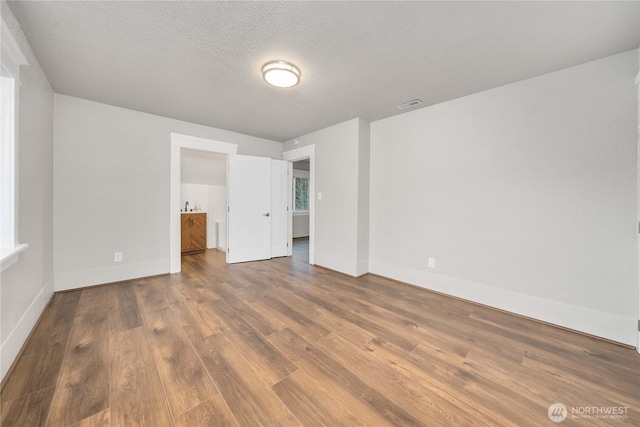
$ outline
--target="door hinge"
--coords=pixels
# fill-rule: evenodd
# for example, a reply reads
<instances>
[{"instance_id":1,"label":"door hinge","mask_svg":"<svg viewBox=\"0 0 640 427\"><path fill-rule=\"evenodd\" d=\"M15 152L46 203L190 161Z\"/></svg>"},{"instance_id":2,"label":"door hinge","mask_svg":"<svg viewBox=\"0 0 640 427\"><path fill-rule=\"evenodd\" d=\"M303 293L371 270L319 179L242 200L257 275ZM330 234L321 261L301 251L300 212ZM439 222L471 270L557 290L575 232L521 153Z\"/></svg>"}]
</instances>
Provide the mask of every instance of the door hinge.
<instances>
[{"instance_id":1,"label":"door hinge","mask_svg":"<svg viewBox=\"0 0 640 427\"><path fill-rule=\"evenodd\" d=\"M228 207L228 212L230 212L230 207Z\"/></svg>"},{"instance_id":2,"label":"door hinge","mask_svg":"<svg viewBox=\"0 0 640 427\"><path fill-rule=\"evenodd\" d=\"M638 321L638 330L640 333L640 318Z\"/></svg>"},{"instance_id":3,"label":"door hinge","mask_svg":"<svg viewBox=\"0 0 640 427\"><path fill-rule=\"evenodd\" d=\"M289 247L289 243L287 241L287 247Z\"/></svg>"},{"instance_id":4,"label":"door hinge","mask_svg":"<svg viewBox=\"0 0 640 427\"><path fill-rule=\"evenodd\" d=\"M230 253L230 248L228 248L227 251L227 253Z\"/></svg>"}]
</instances>

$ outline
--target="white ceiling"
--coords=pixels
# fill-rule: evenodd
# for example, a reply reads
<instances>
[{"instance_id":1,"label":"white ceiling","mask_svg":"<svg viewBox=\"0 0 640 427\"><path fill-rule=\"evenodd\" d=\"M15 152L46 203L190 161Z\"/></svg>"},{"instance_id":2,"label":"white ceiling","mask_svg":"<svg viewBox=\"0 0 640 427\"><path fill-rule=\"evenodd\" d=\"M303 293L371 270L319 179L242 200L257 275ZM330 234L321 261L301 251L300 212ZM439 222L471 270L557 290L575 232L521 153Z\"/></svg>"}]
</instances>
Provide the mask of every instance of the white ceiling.
<instances>
[{"instance_id":1,"label":"white ceiling","mask_svg":"<svg viewBox=\"0 0 640 427\"><path fill-rule=\"evenodd\" d=\"M639 47L639 2L218 2L164 1L157 2L67 1L13 2L9 3L56 92L118 106L281 141L359 116L371 121L401 113L395 105L417 98L429 105L525 79ZM302 83L291 89L270 88L261 78L261 65L276 58L294 62L302 71Z\"/></svg>"}]
</instances>

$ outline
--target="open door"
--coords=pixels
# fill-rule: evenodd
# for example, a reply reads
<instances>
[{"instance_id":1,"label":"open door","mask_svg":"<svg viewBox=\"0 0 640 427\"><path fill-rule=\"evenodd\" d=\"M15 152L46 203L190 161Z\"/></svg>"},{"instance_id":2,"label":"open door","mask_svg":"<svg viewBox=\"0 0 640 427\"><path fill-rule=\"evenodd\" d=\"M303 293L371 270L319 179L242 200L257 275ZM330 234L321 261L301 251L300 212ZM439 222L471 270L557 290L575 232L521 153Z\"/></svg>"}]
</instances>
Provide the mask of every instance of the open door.
<instances>
[{"instance_id":1,"label":"open door","mask_svg":"<svg viewBox=\"0 0 640 427\"><path fill-rule=\"evenodd\" d=\"M228 161L228 231L227 262L232 263L261 260L288 255L288 219L289 201L287 194L289 162L260 157L237 155L230 155Z\"/></svg>"},{"instance_id":2,"label":"open door","mask_svg":"<svg viewBox=\"0 0 640 427\"><path fill-rule=\"evenodd\" d=\"M267 158L241 155L229 155L228 162L228 210L227 219L228 230L227 263L233 263L267 259L271 257L271 159Z\"/></svg>"},{"instance_id":3,"label":"open door","mask_svg":"<svg viewBox=\"0 0 640 427\"><path fill-rule=\"evenodd\" d=\"M271 257L280 257L288 255L288 212L290 209L290 199L287 198L288 178L288 171L290 163L283 160L271 160Z\"/></svg>"}]
</instances>

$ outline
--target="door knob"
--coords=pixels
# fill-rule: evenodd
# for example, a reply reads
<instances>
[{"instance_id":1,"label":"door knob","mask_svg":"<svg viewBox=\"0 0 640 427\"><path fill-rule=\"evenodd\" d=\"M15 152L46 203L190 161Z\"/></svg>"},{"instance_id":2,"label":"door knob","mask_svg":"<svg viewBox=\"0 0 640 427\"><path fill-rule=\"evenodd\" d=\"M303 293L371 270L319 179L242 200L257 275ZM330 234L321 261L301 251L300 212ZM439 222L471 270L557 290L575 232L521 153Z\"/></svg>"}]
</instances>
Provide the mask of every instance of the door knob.
<instances>
[{"instance_id":1,"label":"door knob","mask_svg":"<svg viewBox=\"0 0 640 427\"><path fill-rule=\"evenodd\" d=\"M268 217L270 216L270 213L266 212L268 213L264 213L263 216Z\"/></svg>"}]
</instances>

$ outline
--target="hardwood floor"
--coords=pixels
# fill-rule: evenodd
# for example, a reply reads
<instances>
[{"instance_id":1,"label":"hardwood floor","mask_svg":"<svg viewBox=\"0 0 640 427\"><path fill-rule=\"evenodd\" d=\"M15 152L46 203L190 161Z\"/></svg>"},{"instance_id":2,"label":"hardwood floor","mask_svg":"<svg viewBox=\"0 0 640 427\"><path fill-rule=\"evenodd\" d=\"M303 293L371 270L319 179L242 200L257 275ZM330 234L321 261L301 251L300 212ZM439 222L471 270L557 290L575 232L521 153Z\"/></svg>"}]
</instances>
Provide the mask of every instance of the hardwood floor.
<instances>
[{"instance_id":1,"label":"hardwood floor","mask_svg":"<svg viewBox=\"0 0 640 427\"><path fill-rule=\"evenodd\" d=\"M295 426L553 425L547 414L551 403L564 403L569 413L562 425L640 425L640 358L634 350L371 275L356 279L307 264L305 241L294 244L297 257L226 266L223 253L214 250L183 258L183 273L59 294L54 297L1 391L1 426L247 426L272 425ZM615 410L618 418L602 418Z\"/></svg>"}]
</instances>

